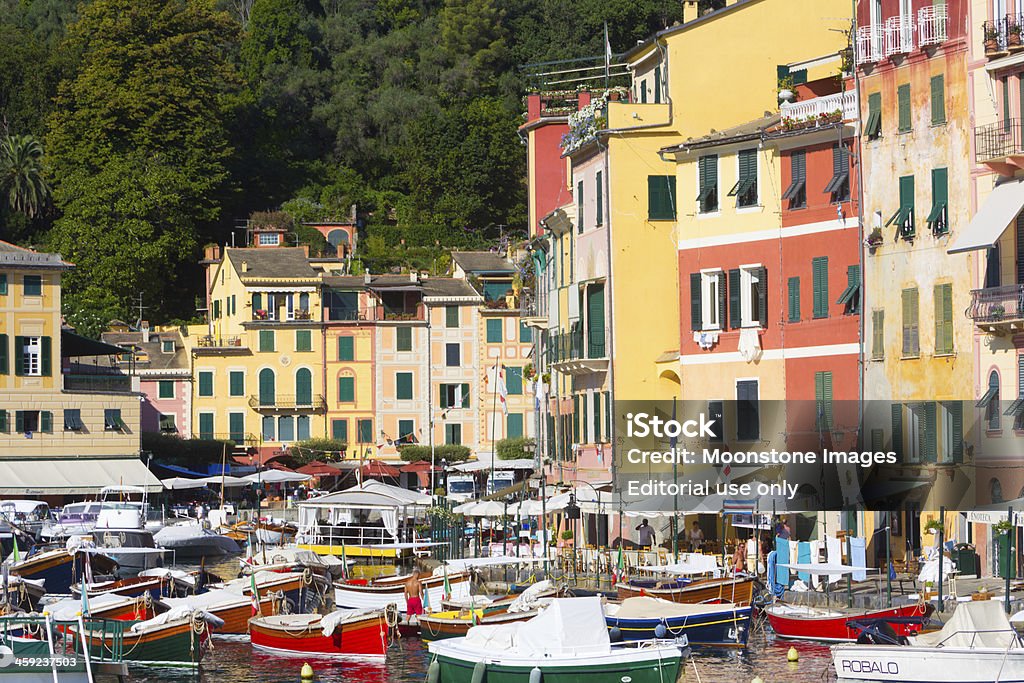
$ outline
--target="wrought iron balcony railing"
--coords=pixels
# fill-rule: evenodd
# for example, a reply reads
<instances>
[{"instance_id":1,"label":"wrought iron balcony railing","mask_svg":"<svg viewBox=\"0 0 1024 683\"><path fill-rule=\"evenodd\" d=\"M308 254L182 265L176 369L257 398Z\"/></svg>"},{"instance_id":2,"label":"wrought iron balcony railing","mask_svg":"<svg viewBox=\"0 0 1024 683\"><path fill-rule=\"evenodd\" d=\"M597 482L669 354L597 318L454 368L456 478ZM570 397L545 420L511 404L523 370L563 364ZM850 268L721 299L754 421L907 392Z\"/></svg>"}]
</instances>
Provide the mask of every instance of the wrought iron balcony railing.
<instances>
[{"instance_id":1,"label":"wrought iron balcony railing","mask_svg":"<svg viewBox=\"0 0 1024 683\"><path fill-rule=\"evenodd\" d=\"M1024 144L1022 144L1022 126L1024 126L1024 119L1010 118L990 124L975 127L975 138L976 162L982 163L1024 153Z\"/></svg>"},{"instance_id":2,"label":"wrought iron balcony railing","mask_svg":"<svg viewBox=\"0 0 1024 683\"><path fill-rule=\"evenodd\" d=\"M326 402L324 396L315 394L302 396L283 394L276 394L272 396L264 395L250 395L248 402L251 408L262 411L267 410L274 411L287 410L321 412L326 410Z\"/></svg>"},{"instance_id":3,"label":"wrought iron balcony railing","mask_svg":"<svg viewBox=\"0 0 1024 683\"><path fill-rule=\"evenodd\" d=\"M971 304L967 314L976 324L987 325L1009 324L1024 320L1024 285L1016 284L982 289L972 290L971 295Z\"/></svg>"}]
</instances>

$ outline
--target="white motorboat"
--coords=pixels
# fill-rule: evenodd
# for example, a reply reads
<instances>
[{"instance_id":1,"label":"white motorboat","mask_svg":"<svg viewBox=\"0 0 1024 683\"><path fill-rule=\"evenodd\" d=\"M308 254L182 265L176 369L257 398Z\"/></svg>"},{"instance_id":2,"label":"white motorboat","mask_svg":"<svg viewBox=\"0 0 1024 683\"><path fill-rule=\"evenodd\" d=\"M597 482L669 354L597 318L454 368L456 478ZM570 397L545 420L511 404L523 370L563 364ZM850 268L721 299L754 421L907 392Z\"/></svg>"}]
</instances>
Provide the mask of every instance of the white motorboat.
<instances>
[{"instance_id":1,"label":"white motorboat","mask_svg":"<svg viewBox=\"0 0 1024 683\"><path fill-rule=\"evenodd\" d=\"M105 502L102 506L91 534L92 541L99 550L118 562L118 576L133 576L142 571L162 566L166 550L155 545L153 532L144 527L143 508L134 504L121 502L117 503Z\"/></svg>"},{"instance_id":2,"label":"white motorboat","mask_svg":"<svg viewBox=\"0 0 1024 683\"><path fill-rule=\"evenodd\" d=\"M405 583L411 575L400 575L377 579L367 584L361 584L339 581L334 583L335 603L338 607L368 609L383 609L394 603L402 614L408 610L405 595ZM470 594L470 576L468 572L446 574L437 574L427 577L421 577L421 584L423 591L423 608L427 610L440 609L443 600L466 600Z\"/></svg>"},{"instance_id":3,"label":"white motorboat","mask_svg":"<svg viewBox=\"0 0 1024 683\"><path fill-rule=\"evenodd\" d=\"M892 682L969 683L1019 683L1024 681L1024 643L1004 613L1001 601L990 600L960 603L949 621L939 631L902 638L885 626L865 628L860 639L884 644L844 644L832 646L833 663L840 683Z\"/></svg>"},{"instance_id":4,"label":"white motorboat","mask_svg":"<svg viewBox=\"0 0 1024 683\"><path fill-rule=\"evenodd\" d=\"M154 535L154 540L158 546L174 551L176 559L188 559L221 556L240 552L240 548L235 540L204 527L197 521L192 521L166 526Z\"/></svg>"},{"instance_id":5,"label":"white motorboat","mask_svg":"<svg viewBox=\"0 0 1024 683\"><path fill-rule=\"evenodd\" d=\"M0 502L0 520L13 524L19 529L38 538L43 527L53 523L51 512L48 504L44 502L35 500L5 500Z\"/></svg>"},{"instance_id":6,"label":"white motorboat","mask_svg":"<svg viewBox=\"0 0 1024 683\"><path fill-rule=\"evenodd\" d=\"M574 683L585 680L589 683L619 683L624 680L636 683L661 683L677 680L682 654L673 641L651 641L611 644L599 597L553 599L546 609L528 621L509 624L476 626L470 629L467 636L427 643L431 658L426 680L441 683L468 683L479 680L540 680L546 683Z\"/></svg>"}]
</instances>

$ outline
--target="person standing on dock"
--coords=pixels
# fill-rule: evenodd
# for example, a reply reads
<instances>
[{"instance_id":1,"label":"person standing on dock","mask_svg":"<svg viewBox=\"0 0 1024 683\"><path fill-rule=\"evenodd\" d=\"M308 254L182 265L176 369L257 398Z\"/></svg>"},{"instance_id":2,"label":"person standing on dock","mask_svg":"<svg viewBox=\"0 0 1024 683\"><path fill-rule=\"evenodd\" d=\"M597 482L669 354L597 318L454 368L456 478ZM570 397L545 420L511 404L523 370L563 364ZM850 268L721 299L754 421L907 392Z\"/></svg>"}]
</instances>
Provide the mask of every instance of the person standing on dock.
<instances>
[{"instance_id":1,"label":"person standing on dock","mask_svg":"<svg viewBox=\"0 0 1024 683\"><path fill-rule=\"evenodd\" d=\"M405 594L407 606L407 615L411 616L423 614L422 593L422 584L420 580L418 571L414 571L406 582L405 587Z\"/></svg>"},{"instance_id":2,"label":"person standing on dock","mask_svg":"<svg viewBox=\"0 0 1024 683\"><path fill-rule=\"evenodd\" d=\"M640 525L636 529L638 532L638 542L641 547L648 549L652 547L655 541L655 533L653 527L650 526L647 519L643 519Z\"/></svg>"}]
</instances>

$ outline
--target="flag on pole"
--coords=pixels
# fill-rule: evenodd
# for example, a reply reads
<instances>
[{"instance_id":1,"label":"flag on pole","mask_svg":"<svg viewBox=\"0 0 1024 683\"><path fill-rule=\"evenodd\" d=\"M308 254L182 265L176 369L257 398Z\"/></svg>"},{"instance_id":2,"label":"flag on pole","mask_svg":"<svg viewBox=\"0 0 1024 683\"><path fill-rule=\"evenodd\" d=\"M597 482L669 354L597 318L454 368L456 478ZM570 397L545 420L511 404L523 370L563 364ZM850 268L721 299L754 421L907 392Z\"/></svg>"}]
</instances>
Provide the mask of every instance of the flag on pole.
<instances>
[{"instance_id":1,"label":"flag on pole","mask_svg":"<svg viewBox=\"0 0 1024 683\"><path fill-rule=\"evenodd\" d=\"M507 399L508 393L504 375L505 366L501 364L501 368L499 371L497 363L495 367L496 373L496 391L497 391L503 414L508 416L508 406Z\"/></svg>"},{"instance_id":2,"label":"flag on pole","mask_svg":"<svg viewBox=\"0 0 1024 683\"><path fill-rule=\"evenodd\" d=\"M605 72L606 82L609 77L612 58L612 52L608 32L607 22L605 22L604 27L605 51Z\"/></svg>"},{"instance_id":3,"label":"flag on pole","mask_svg":"<svg viewBox=\"0 0 1024 683\"><path fill-rule=\"evenodd\" d=\"M13 562L18 564L21 560L21 556L16 533L12 533L13 548L12 553Z\"/></svg>"},{"instance_id":4,"label":"flag on pole","mask_svg":"<svg viewBox=\"0 0 1024 683\"><path fill-rule=\"evenodd\" d=\"M624 566L624 557L621 545L619 546L617 562L615 571L613 573L613 583L617 583L625 577Z\"/></svg>"},{"instance_id":5,"label":"flag on pole","mask_svg":"<svg viewBox=\"0 0 1024 683\"><path fill-rule=\"evenodd\" d=\"M444 578L443 585L443 600L451 600L451 587L448 576L447 571L447 566L443 565Z\"/></svg>"},{"instance_id":6,"label":"flag on pole","mask_svg":"<svg viewBox=\"0 0 1024 683\"><path fill-rule=\"evenodd\" d=\"M90 613L89 601L88 596L86 580L84 575L81 580L82 610L82 616L88 617Z\"/></svg>"},{"instance_id":7,"label":"flag on pole","mask_svg":"<svg viewBox=\"0 0 1024 683\"><path fill-rule=\"evenodd\" d=\"M342 543L341 552L341 560L342 564L341 573L341 578L347 580L348 578L347 561L345 547Z\"/></svg>"},{"instance_id":8,"label":"flag on pole","mask_svg":"<svg viewBox=\"0 0 1024 683\"><path fill-rule=\"evenodd\" d=\"M250 576L251 583L252 605L252 615L254 616L261 613L260 602L257 585L255 579L255 571Z\"/></svg>"}]
</instances>

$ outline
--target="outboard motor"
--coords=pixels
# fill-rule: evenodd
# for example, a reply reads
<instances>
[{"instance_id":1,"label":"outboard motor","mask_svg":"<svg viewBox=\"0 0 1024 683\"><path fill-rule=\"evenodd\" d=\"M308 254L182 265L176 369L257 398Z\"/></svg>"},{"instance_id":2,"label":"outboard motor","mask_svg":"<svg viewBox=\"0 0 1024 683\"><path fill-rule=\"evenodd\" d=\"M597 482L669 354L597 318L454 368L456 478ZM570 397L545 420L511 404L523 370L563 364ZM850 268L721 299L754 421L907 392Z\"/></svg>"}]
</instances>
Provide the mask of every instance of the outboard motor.
<instances>
[{"instance_id":1,"label":"outboard motor","mask_svg":"<svg viewBox=\"0 0 1024 683\"><path fill-rule=\"evenodd\" d=\"M898 635L892 626L887 622L883 620L877 620L865 622L850 622L851 626L862 628L856 642L860 644L889 645L908 645L910 641L904 636Z\"/></svg>"}]
</instances>

